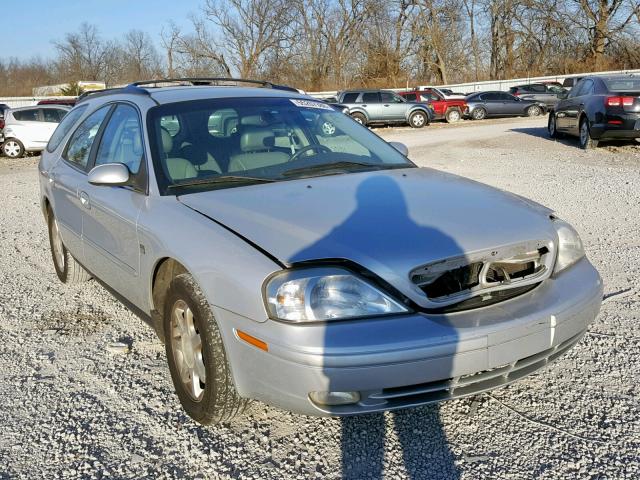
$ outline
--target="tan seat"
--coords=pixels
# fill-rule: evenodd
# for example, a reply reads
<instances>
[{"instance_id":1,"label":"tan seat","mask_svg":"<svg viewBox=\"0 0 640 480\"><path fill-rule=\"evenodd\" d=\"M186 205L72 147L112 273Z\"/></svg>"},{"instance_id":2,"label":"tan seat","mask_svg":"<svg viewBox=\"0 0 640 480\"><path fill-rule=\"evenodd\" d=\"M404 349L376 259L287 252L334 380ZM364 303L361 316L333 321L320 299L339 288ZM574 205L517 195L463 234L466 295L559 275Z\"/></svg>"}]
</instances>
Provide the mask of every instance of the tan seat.
<instances>
[{"instance_id":1,"label":"tan seat","mask_svg":"<svg viewBox=\"0 0 640 480\"><path fill-rule=\"evenodd\" d=\"M193 166L200 172L211 172L222 173L222 169L212 154L203 148L198 148L194 145L190 143L184 143L179 150L181 158L187 158Z\"/></svg>"},{"instance_id":2,"label":"tan seat","mask_svg":"<svg viewBox=\"0 0 640 480\"><path fill-rule=\"evenodd\" d=\"M172 181L177 181L192 178L196 178L198 175L196 168L186 159L178 157L169 157L173 149L173 139L167 130L161 127L162 145L165 158L166 171Z\"/></svg>"},{"instance_id":3,"label":"tan seat","mask_svg":"<svg viewBox=\"0 0 640 480\"><path fill-rule=\"evenodd\" d=\"M240 153L232 156L230 160L228 171L233 172L256 169L284 163L288 161L290 157L287 153L272 150L275 144L275 136L273 131L268 128L257 126L246 126L243 130L240 139Z\"/></svg>"}]
</instances>

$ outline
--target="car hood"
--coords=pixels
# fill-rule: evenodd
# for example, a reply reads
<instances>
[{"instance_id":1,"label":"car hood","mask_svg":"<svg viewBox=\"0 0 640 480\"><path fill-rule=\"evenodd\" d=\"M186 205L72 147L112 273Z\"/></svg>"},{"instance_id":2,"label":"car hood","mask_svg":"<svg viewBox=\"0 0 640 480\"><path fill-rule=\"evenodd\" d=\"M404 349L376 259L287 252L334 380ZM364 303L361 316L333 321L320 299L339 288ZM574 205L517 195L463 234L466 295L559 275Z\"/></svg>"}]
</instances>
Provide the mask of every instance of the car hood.
<instances>
[{"instance_id":1,"label":"car hood","mask_svg":"<svg viewBox=\"0 0 640 480\"><path fill-rule=\"evenodd\" d=\"M461 177L426 168L403 169L327 176L232 188L183 195L178 198L183 204L222 224L261 248L286 265L309 261L331 259L346 259L372 271L418 303L424 295L409 279L409 272L419 266L436 261L532 240L543 240L555 243L556 234L549 218L550 210L523 198Z\"/></svg>"}]
</instances>

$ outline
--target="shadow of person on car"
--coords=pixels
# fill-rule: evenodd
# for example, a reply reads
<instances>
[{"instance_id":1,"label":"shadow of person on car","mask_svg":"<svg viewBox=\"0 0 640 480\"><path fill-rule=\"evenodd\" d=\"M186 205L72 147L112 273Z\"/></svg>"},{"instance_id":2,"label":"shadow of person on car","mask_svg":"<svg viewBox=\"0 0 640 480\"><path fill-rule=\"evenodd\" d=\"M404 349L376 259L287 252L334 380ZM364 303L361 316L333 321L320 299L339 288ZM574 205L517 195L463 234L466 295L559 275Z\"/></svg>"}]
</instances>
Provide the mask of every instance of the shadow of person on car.
<instances>
[{"instance_id":1,"label":"shadow of person on car","mask_svg":"<svg viewBox=\"0 0 640 480\"><path fill-rule=\"evenodd\" d=\"M419 394L413 385L450 379L452 375L452 356L441 355L434 364L421 357L389 364L381 360L374 350L384 353L400 349L407 353L416 346L416 338L426 338L426 332L432 332L455 353L458 332L447 323L446 315L440 315L437 322L423 317L419 317L418 328L404 315L394 317L366 320L368 329L358 328L358 320L327 323L325 329L325 373L327 391L360 391L361 399L359 404L322 408L336 415L356 413L377 402L377 410L425 402L431 396ZM360 259L369 260L368 268L372 265L406 277L409 273L393 266L408 265L414 268L426 263L435 250L445 258L463 255L463 251L451 237L434 227L416 223L411 214L420 210L424 219L424 210L439 211L440 205L427 203L420 192L412 191L413 203L408 206L400 182L410 181L402 175L368 174L357 187L355 205L345 202L344 208L353 210L341 223L315 242L293 256L294 260L314 258L321 252L325 255L335 249L356 252ZM385 467L385 452L397 451L396 441L386 424L391 423L401 450L407 478L459 478L459 472L454 463L454 456L449 449L437 406L432 405L413 409L396 410L392 413L376 413L341 417L342 479L383 478ZM347 348L361 360L366 359L366 366L335 366L346 361L339 350ZM368 396L385 394L384 389L392 389L396 397L381 401ZM336 328L341 322L345 328ZM399 465L393 465L394 472Z\"/></svg>"}]
</instances>

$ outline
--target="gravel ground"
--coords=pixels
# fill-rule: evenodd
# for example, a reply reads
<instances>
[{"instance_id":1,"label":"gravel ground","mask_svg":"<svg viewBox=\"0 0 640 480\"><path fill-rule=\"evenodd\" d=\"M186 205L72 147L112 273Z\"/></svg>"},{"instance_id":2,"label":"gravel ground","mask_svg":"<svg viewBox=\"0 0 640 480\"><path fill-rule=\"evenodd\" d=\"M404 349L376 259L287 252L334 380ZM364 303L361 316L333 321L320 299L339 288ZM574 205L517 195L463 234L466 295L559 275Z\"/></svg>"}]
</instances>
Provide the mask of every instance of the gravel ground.
<instances>
[{"instance_id":1,"label":"gravel ground","mask_svg":"<svg viewBox=\"0 0 640 480\"><path fill-rule=\"evenodd\" d=\"M588 254L604 278L606 295L601 313L582 342L551 366L509 387L471 398L389 414L333 419L303 417L254 403L246 416L235 424L204 428L195 424L182 412L172 388L163 347L149 329L93 281L78 287L65 287L57 281L50 258L45 225L38 208L36 157L15 161L0 157L0 184L3 197L0 224L0 478L330 478L464 478L576 478L603 479L640 478L640 289L636 280L640 275L640 145L615 145L583 153L573 141L559 142L546 139L543 119L515 119L432 126L423 130L376 129L383 138L406 142L415 162L469 177L526 196L551 207L581 232ZM129 347L126 353L109 347L116 341Z\"/></svg>"}]
</instances>

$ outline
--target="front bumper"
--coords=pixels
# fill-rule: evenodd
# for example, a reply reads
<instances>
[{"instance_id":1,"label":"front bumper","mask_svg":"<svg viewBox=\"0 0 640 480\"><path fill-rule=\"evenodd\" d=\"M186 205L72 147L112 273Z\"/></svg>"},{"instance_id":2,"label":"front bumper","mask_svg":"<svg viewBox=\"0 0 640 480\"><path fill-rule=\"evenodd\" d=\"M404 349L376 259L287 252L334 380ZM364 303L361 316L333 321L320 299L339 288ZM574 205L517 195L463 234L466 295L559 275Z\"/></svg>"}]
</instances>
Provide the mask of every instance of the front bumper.
<instances>
[{"instance_id":1,"label":"front bumper","mask_svg":"<svg viewBox=\"0 0 640 480\"><path fill-rule=\"evenodd\" d=\"M601 123L596 123L591 126L591 134L593 138L605 140L610 139L629 139L640 138L640 113L621 113L619 114L609 114L604 117Z\"/></svg>"},{"instance_id":2,"label":"front bumper","mask_svg":"<svg viewBox=\"0 0 640 480\"><path fill-rule=\"evenodd\" d=\"M563 273L549 279L532 291L510 300L483 308L445 315L414 314L394 317L313 325L294 325L271 321L258 323L225 310L214 309L220 324L236 387L240 395L299 413L314 415L345 415L397 409L471 395L507 384L532 372L554 360L577 342L597 315L601 304L603 287L599 275L587 260L583 259ZM361 398L357 404L328 407L314 404L308 397L311 391L358 391ZM239 339L236 330L240 330L267 342L269 351L265 352Z\"/></svg>"}]
</instances>

